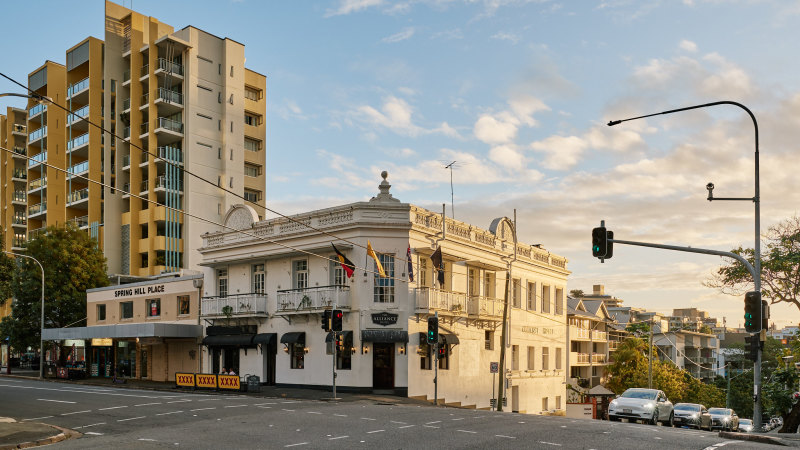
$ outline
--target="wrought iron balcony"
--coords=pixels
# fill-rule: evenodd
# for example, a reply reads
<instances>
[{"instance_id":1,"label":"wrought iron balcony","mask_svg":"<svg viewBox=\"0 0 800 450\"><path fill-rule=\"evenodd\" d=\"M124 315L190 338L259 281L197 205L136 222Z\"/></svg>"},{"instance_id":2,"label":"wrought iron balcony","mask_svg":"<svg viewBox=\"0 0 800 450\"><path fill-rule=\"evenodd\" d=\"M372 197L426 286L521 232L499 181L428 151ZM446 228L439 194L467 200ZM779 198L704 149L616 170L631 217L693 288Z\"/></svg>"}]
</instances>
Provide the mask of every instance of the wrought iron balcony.
<instances>
[{"instance_id":1,"label":"wrought iron balcony","mask_svg":"<svg viewBox=\"0 0 800 450\"><path fill-rule=\"evenodd\" d=\"M283 290L277 292L277 312L287 314L304 314L314 312L331 307L335 304L337 308L344 308L348 309L351 307L350 290L349 286L332 285L301 289Z\"/></svg>"},{"instance_id":2,"label":"wrought iron balcony","mask_svg":"<svg viewBox=\"0 0 800 450\"><path fill-rule=\"evenodd\" d=\"M481 316L494 318L498 318L502 316L503 306L503 300L491 297L477 296L468 297L466 293L451 292L433 288L424 287L415 289L416 293L416 307L418 310L433 311L438 311L443 314L458 315Z\"/></svg>"},{"instance_id":3,"label":"wrought iron balcony","mask_svg":"<svg viewBox=\"0 0 800 450\"><path fill-rule=\"evenodd\" d=\"M214 296L201 298L201 316L221 318L226 317L267 317L267 304L268 296L264 293L249 293L245 294L240 294L224 296Z\"/></svg>"}]
</instances>

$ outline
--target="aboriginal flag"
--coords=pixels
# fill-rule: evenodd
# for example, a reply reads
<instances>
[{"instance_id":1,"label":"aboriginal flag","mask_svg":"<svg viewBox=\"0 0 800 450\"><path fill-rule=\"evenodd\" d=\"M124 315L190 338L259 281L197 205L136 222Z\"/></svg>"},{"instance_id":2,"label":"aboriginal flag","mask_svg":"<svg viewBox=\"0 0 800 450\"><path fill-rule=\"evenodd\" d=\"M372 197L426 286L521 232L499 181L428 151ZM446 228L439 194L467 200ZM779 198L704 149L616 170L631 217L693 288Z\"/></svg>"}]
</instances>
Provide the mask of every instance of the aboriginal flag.
<instances>
[{"instance_id":1,"label":"aboriginal flag","mask_svg":"<svg viewBox=\"0 0 800 450\"><path fill-rule=\"evenodd\" d=\"M354 272L355 268L354 264L343 254L337 249L332 242L332 246L335 252L342 267L346 273L348 278L351 278Z\"/></svg>"}]
</instances>

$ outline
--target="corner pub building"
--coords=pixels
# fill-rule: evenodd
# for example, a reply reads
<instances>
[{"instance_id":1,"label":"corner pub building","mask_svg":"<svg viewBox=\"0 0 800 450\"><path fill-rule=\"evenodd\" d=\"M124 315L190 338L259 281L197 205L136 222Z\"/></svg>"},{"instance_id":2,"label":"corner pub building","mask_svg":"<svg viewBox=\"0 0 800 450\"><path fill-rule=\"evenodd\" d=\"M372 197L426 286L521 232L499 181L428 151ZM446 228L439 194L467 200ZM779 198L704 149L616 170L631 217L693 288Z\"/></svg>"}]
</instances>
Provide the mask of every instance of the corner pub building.
<instances>
[{"instance_id":1,"label":"corner pub building","mask_svg":"<svg viewBox=\"0 0 800 450\"><path fill-rule=\"evenodd\" d=\"M390 393L434 400L432 347L426 344L427 318L438 312L440 322L439 401L488 409L498 375L490 373L490 363L499 361L504 289L510 267L509 328L506 344L507 408L517 412L548 413L565 409L566 327L565 289L569 273L566 259L537 246L515 243L513 222L507 218L494 219L489 229L482 229L393 198L385 171L378 194L369 200L274 219L260 221L250 206L238 205L230 208L221 231L203 234L202 263L205 268L205 284L200 316L211 324L203 349L204 372L216 372L221 365L232 365L239 375L252 374L279 384L330 389L333 367L332 337L321 329L322 311L335 307L344 311L343 336L337 351L337 390ZM430 256L439 248L443 253L444 283L438 283ZM236 309L255 297L263 300L267 313L257 317L246 308ZM333 251L332 242L357 268L349 279ZM375 261L366 252L370 243L388 276L377 276ZM413 282L406 255L411 259ZM258 336L263 346L252 343Z\"/></svg>"}]
</instances>

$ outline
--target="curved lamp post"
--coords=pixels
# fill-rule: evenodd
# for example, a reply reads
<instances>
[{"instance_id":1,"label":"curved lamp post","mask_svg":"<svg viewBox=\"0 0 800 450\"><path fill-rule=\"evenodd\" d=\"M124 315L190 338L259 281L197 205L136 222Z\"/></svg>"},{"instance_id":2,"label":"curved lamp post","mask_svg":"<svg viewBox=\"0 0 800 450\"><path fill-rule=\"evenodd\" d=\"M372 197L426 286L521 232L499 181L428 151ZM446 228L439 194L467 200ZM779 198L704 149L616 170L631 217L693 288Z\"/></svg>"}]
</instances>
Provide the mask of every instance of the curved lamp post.
<instances>
[{"instance_id":1,"label":"curved lamp post","mask_svg":"<svg viewBox=\"0 0 800 450\"><path fill-rule=\"evenodd\" d=\"M44 295L45 277L42 264L35 258L31 256L7 251L3 251L4 253L18 257L22 257L31 259L39 265L41 272L41 318L40 341L40 360L39 379L43 379L44 363L43 330L44 332Z\"/></svg>"},{"instance_id":2,"label":"curved lamp post","mask_svg":"<svg viewBox=\"0 0 800 450\"><path fill-rule=\"evenodd\" d=\"M741 200L752 201L755 206L755 233L754 256L754 290L761 293L761 261L760 238L760 192L759 169L759 135L757 121L752 111L742 104L734 101L719 101L665 111L626 119L609 121L607 126L613 126L624 122L661 115L669 114L718 105L732 105L743 109L750 117L754 125L755 137L755 190L753 198L720 198L712 196L713 184L709 183L707 187L709 191L708 200ZM754 429L759 430L762 424L761 409L761 363L762 353L760 349L754 371L754 411L753 415Z\"/></svg>"}]
</instances>

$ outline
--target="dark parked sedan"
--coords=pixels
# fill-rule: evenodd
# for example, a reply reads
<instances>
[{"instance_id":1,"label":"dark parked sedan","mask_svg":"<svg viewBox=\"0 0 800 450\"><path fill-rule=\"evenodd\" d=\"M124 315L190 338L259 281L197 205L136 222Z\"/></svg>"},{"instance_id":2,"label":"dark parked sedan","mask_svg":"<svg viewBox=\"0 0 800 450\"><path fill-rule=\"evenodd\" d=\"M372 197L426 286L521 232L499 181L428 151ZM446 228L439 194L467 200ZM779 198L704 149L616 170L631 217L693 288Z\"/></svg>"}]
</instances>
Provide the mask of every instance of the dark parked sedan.
<instances>
[{"instance_id":1,"label":"dark parked sedan","mask_svg":"<svg viewBox=\"0 0 800 450\"><path fill-rule=\"evenodd\" d=\"M738 431L739 427L739 420L737 415L734 410L726 408L710 408L709 412L712 418L712 428L718 428L722 430L733 431Z\"/></svg>"},{"instance_id":2,"label":"dark parked sedan","mask_svg":"<svg viewBox=\"0 0 800 450\"><path fill-rule=\"evenodd\" d=\"M685 425L691 428L704 429L711 430L712 424L712 419L708 411L703 405L688 403L679 403L674 406L674 424L677 426L681 426Z\"/></svg>"}]
</instances>

